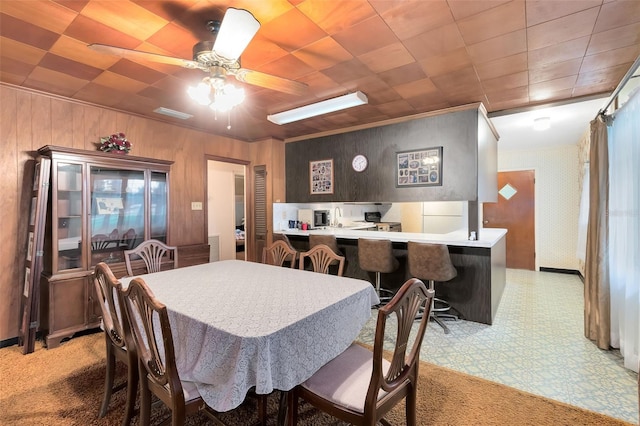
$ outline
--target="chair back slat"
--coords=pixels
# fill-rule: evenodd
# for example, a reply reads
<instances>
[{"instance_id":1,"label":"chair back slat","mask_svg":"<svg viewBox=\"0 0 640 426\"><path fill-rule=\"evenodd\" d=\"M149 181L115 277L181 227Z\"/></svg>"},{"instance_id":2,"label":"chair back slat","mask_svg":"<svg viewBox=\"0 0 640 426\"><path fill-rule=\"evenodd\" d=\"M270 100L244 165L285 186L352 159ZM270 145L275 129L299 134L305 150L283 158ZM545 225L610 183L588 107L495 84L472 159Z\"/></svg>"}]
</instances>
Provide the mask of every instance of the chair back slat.
<instances>
[{"instance_id":1,"label":"chair back slat","mask_svg":"<svg viewBox=\"0 0 640 426\"><path fill-rule=\"evenodd\" d=\"M317 244L308 251L300 253L299 269L305 269L305 259L308 258L311 260L312 270L316 272L328 274L330 266L336 263L338 264L337 276L342 276L344 267L345 257L337 254L328 246L324 244Z\"/></svg>"},{"instance_id":2,"label":"chair back slat","mask_svg":"<svg viewBox=\"0 0 640 426\"><path fill-rule=\"evenodd\" d=\"M133 249L124 251L126 268L129 276L133 276L134 274L131 261L133 256L138 256L144 261L146 269L146 273L152 273L161 271L164 267L165 270L170 263L172 268L178 268L178 254L177 247L173 246L169 246L158 240L151 239L145 241Z\"/></svg>"},{"instance_id":3,"label":"chair back slat","mask_svg":"<svg viewBox=\"0 0 640 426\"><path fill-rule=\"evenodd\" d=\"M263 249L262 263L278 266L282 266L286 261L290 261L291 268L296 268L297 251L289 246L284 240L278 240L273 242L270 246Z\"/></svg>"}]
</instances>

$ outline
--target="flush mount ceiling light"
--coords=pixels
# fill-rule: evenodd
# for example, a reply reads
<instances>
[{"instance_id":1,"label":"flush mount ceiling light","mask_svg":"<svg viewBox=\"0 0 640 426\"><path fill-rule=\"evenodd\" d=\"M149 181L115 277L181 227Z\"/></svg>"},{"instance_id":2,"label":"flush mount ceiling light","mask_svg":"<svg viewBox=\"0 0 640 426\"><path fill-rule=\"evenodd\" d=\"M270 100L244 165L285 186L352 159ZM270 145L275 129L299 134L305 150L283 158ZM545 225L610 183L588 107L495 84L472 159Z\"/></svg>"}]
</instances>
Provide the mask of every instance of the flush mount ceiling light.
<instances>
[{"instance_id":1,"label":"flush mount ceiling light","mask_svg":"<svg viewBox=\"0 0 640 426\"><path fill-rule=\"evenodd\" d=\"M281 125L300 120L325 114L361 105L368 103L368 97L363 93L357 90L357 92L315 103L274 114L268 115L267 119L273 123Z\"/></svg>"},{"instance_id":2,"label":"flush mount ceiling light","mask_svg":"<svg viewBox=\"0 0 640 426\"><path fill-rule=\"evenodd\" d=\"M535 119L534 120L533 125L533 129L537 131L541 131L546 130L550 128L550 117L540 117Z\"/></svg>"}]
</instances>

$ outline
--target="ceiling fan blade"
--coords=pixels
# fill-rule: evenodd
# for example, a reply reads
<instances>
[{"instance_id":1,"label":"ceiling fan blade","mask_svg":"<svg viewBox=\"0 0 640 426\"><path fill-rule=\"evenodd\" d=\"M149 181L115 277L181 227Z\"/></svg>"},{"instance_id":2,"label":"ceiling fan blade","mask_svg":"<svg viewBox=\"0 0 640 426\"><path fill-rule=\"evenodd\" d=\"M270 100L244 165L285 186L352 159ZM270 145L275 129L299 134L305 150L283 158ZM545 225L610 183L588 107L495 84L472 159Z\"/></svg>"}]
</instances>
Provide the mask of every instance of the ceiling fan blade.
<instances>
[{"instance_id":1,"label":"ceiling fan blade","mask_svg":"<svg viewBox=\"0 0 640 426\"><path fill-rule=\"evenodd\" d=\"M223 19L212 50L219 56L234 61L238 59L260 27L259 21L249 12L242 9L228 8Z\"/></svg>"},{"instance_id":2,"label":"ceiling fan blade","mask_svg":"<svg viewBox=\"0 0 640 426\"><path fill-rule=\"evenodd\" d=\"M191 69L202 68L200 64L194 61L178 58L152 53L124 48L101 44L89 44L88 47L95 51L102 53L119 56L128 59L133 59L146 60L154 62L180 66Z\"/></svg>"},{"instance_id":3,"label":"ceiling fan blade","mask_svg":"<svg viewBox=\"0 0 640 426\"><path fill-rule=\"evenodd\" d=\"M309 87L306 84L295 81L256 71L241 68L233 73L237 80L258 86L283 92L295 95L302 95L306 93Z\"/></svg>"}]
</instances>

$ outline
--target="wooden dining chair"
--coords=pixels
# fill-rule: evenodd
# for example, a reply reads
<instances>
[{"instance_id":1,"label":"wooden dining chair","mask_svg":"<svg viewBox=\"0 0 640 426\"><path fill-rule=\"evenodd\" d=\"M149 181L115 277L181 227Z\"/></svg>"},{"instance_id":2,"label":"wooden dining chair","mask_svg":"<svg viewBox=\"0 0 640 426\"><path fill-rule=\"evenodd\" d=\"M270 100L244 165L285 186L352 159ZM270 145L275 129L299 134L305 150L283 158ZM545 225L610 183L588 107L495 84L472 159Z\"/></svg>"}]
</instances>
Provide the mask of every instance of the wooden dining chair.
<instances>
[{"instance_id":1,"label":"wooden dining chair","mask_svg":"<svg viewBox=\"0 0 640 426\"><path fill-rule=\"evenodd\" d=\"M289 248L294 249L294 248L286 234L278 233L274 233L273 236L273 240L276 241L281 240L285 242Z\"/></svg>"},{"instance_id":2,"label":"wooden dining chair","mask_svg":"<svg viewBox=\"0 0 640 426\"><path fill-rule=\"evenodd\" d=\"M133 276L132 258L135 256L141 257L144 262L146 269L146 273L160 272L163 269L173 269L178 268L178 254L177 247L173 246L169 246L158 240L150 239L145 241L133 249L124 251L125 262L128 276Z\"/></svg>"},{"instance_id":3,"label":"wooden dining chair","mask_svg":"<svg viewBox=\"0 0 640 426\"><path fill-rule=\"evenodd\" d=\"M92 251L97 251L104 250L110 247L114 243L108 235L104 234L94 234L91 239L91 245Z\"/></svg>"},{"instance_id":4,"label":"wooden dining chair","mask_svg":"<svg viewBox=\"0 0 640 426\"><path fill-rule=\"evenodd\" d=\"M289 246L285 241L281 240L274 241L269 247L263 248L262 261L263 264L269 264L277 266L283 266L285 262L289 261L291 269L296 267L297 251Z\"/></svg>"},{"instance_id":5,"label":"wooden dining chair","mask_svg":"<svg viewBox=\"0 0 640 426\"><path fill-rule=\"evenodd\" d=\"M305 270L305 262L306 258L310 258L313 271L328 274L329 272L329 266L337 263L338 267L337 272L337 276L342 276L344 267L345 257L337 254L328 246L324 244L318 244L307 251L300 253L299 269Z\"/></svg>"},{"instance_id":6,"label":"wooden dining chair","mask_svg":"<svg viewBox=\"0 0 640 426\"><path fill-rule=\"evenodd\" d=\"M134 246L135 240L137 236L136 232L134 228L129 228L122 236L120 240L120 243L121 247L128 249L132 249Z\"/></svg>"},{"instance_id":7,"label":"wooden dining chair","mask_svg":"<svg viewBox=\"0 0 640 426\"><path fill-rule=\"evenodd\" d=\"M108 265L101 261L95 267L93 280L102 315L102 321L106 344L106 373L103 399L98 417L104 417L107 412L112 394L126 386L127 392L125 407L125 415L123 421L123 426L128 425L133 417L138 383L137 357L134 346L125 340L125 332L129 326L127 316L116 301L122 289L121 283L116 279ZM114 387L114 383L116 359L127 365L127 382Z\"/></svg>"},{"instance_id":8,"label":"wooden dining chair","mask_svg":"<svg viewBox=\"0 0 640 426\"><path fill-rule=\"evenodd\" d=\"M135 278L129 284L128 288L122 294L122 299L129 324L130 338L134 343L138 357L138 365L140 385L140 424L144 426L148 425L150 420L152 393L171 410L171 425L184 425L186 416L202 410L215 421L222 424L215 416L215 412L204 402L193 382L181 382L176 366L174 344L166 306L156 298L145 282L140 278Z\"/></svg>"},{"instance_id":9,"label":"wooden dining chair","mask_svg":"<svg viewBox=\"0 0 640 426\"><path fill-rule=\"evenodd\" d=\"M415 278L410 278L400 289L388 304L379 309L378 313L373 351L354 343L341 354L322 367L309 379L288 393L288 426L297 425L298 399L302 398L315 407L341 420L354 425L376 425L378 421L384 425L390 424L382 417L405 398L406 425L416 426L416 411L417 385L420 349L428 322L428 315L422 315L413 343L409 346L409 339L416 315L421 308L429 312L434 292L426 288L423 282ZM394 333L385 334L387 319L394 314L398 323L390 322L389 326L396 329L394 351L385 356L383 345Z\"/></svg>"}]
</instances>

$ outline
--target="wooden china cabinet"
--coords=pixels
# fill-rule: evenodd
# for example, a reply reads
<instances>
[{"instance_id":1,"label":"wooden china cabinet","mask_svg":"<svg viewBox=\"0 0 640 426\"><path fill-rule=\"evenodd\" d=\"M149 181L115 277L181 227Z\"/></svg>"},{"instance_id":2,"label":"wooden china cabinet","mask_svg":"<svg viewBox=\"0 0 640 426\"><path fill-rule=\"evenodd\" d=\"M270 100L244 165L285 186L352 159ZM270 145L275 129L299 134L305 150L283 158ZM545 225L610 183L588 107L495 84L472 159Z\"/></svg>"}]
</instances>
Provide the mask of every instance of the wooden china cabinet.
<instances>
[{"instance_id":1,"label":"wooden china cabinet","mask_svg":"<svg viewBox=\"0 0 640 426\"><path fill-rule=\"evenodd\" d=\"M146 239L152 238L168 242L169 173L172 162L120 154L79 150L65 147L45 146L38 150L39 156L51 159L50 189L45 231L43 272L40 282L40 329L48 348L55 348L63 340L80 331L98 327L100 323L100 308L94 295L92 276L95 265L104 260L118 277L125 276L124 251L135 247Z\"/></svg>"}]
</instances>

